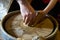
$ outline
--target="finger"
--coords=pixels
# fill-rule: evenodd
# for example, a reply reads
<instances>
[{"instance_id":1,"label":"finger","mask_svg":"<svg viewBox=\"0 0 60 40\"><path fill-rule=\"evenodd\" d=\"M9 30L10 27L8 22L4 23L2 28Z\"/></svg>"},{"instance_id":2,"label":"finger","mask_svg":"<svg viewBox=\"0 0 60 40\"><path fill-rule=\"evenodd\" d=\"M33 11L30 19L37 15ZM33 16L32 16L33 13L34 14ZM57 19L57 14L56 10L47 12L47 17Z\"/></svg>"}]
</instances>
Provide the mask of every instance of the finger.
<instances>
[{"instance_id":1,"label":"finger","mask_svg":"<svg viewBox=\"0 0 60 40\"><path fill-rule=\"evenodd\" d=\"M25 24L27 24L28 18L28 14L25 19Z\"/></svg>"},{"instance_id":2,"label":"finger","mask_svg":"<svg viewBox=\"0 0 60 40\"><path fill-rule=\"evenodd\" d=\"M31 13L30 15L29 13L26 21L26 24L29 24L31 19L32 19Z\"/></svg>"},{"instance_id":3,"label":"finger","mask_svg":"<svg viewBox=\"0 0 60 40\"><path fill-rule=\"evenodd\" d=\"M29 20L28 26L31 22L32 24L32 16L30 13Z\"/></svg>"},{"instance_id":4,"label":"finger","mask_svg":"<svg viewBox=\"0 0 60 40\"><path fill-rule=\"evenodd\" d=\"M33 18L31 14L30 19L28 25L31 26Z\"/></svg>"},{"instance_id":5,"label":"finger","mask_svg":"<svg viewBox=\"0 0 60 40\"><path fill-rule=\"evenodd\" d=\"M26 17L25 24L28 24L29 20L29 17Z\"/></svg>"},{"instance_id":6,"label":"finger","mask_svg":"<svg viewBox=\"0 0 60 40\"><path fill-rule=\"evenodd\" d=\"M38 13L37 18L36 16L36 20L34 24L35 25L44 20L45 18L44 14Z\"/></svg>"},{"instance_id":7,"label":"finger","mask_svg":"<svg viewBox=\"0 0 60 40\"><path fill-rule=\"evenodd\" d=\"M35 12L35 16L33 20L33 27L36 22L37 24L37 18L39 14L37 13L39 12Z\"/></svg>"},{"instance_id":8,"label":"finger","mask_svg":"<svg viewBox=\"0 0 60 40\"><path fill-rule=\"evenodd\" d=\"M24 23L27 16L26 14L23 18L23 21Z\"/></svg>"},{"instance_id":9,"label":"finger","mask_svg":"<svg viewBox=\"0 0 60 40\"><path fill-rule=\"evenodd\" d=\"M36 14L31 14L31 19L29 25L29 26L33 26L33 25L35 21Z\"/></svg>"}]
</instances>

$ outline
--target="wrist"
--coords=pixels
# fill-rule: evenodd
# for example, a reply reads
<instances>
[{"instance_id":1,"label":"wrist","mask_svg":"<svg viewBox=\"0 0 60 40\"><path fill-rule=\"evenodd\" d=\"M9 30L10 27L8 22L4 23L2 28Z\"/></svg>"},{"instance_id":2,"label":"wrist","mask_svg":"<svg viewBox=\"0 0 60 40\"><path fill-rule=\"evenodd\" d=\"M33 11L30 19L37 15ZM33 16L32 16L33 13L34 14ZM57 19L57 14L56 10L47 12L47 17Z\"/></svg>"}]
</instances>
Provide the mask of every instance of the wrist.
<instances>
[{"instance_id":1,"label":"wrist","mask_svg":"<svg viewBox=\"0 0 60 40\"><path fill-rule=\"evenodd\" d=\"M49 11L44 9L43 11L45 14L49 13L47 12Z\"/></svg>"},{"instance_id":2,"label":"wrist","mask_svg":"<svg viewBox=\"0 0 60 40\"><path fill-rule=\"evenodd\" d=\"M20 4L26 4L27 3L26 0L18 0L16 1Z\"/></svg>"},{"instance_id":3,"label":"wrist","mask_svg":"<svg viewBox=\"0 0 60 40\"><path fill-rule=\"evenodd\" d=\"M19 5L24 3L24 0L15 0L17 1Z\"/></svg>"}]
</instances>

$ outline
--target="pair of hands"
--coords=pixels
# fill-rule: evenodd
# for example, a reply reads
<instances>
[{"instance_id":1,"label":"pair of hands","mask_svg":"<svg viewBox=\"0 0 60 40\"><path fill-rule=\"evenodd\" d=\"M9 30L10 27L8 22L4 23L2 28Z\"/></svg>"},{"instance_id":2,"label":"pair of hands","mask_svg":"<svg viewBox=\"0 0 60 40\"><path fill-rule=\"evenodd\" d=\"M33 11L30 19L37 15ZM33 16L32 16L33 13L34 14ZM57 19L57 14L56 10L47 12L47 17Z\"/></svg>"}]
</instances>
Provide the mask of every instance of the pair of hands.
<instances>
[{"instance_id":1,"label":"pair of hands","mask_svg":"<svg viewBox=\"0 0 60 40\"><path fill-rule=\"evenodd\" d=\"M23 22L28 25L31 26L31 25L35 25L40 21L43 19L44 19L45 14L44 16L45 12L43 10L37 11L36 11L32 8L30 4L27 3L27 1L19 0L18 2L20 6L20 11L23 18Z\"/></svg>"},{"instance_id":2,"label":"pair of hands","mask_svg":"<svg viewBox=\"0 0 60 40\"><path fill-rule=\"evenodd\" d=\"M37 23L41 21L45 18L45 14L43 10L37 11L32 12L32 11L27 8L23 7L23 10L21 10L21 14L23 17L23 22L28 25L31 26L32 24L32 26L37 24Z\"/></svg>"},{"instance_id":3,"label":"pair of hands","mask_svg":"<svg viewBox=\"0 0 60 40\"><path fill-rule=\"evenodd\" d=\"M43 10L39 11L39 13L34 10L30 5L31 4L29 4L25 1L22 0L18 1L18 2L20 6L20 11L23 18L23 22L28 25L36 25L42 18L43 20L42 16L43 18L44 12Z\"/></svg>"},{"instance_id":4,"label":"pair of hands","mask_svg":"<svg viewBox=\"0 0 60 40\"><path fill-rule=\"evenodd\" d=\"M31 3L31 0L21 0L17 0L17 1L20 6L20 11L23 17L24 23L29 25L32 24L30 25L35 24L38 22L40 22L38 21L44 19L44 15L46 14L56 5L57 1L58 0L50 0L49 4L46 6L44 10L40 11L39 10L39 14L35 12L35 10L30 6L32 5L28 4ZM28 3L27 1L28 1L30 2ZM38 14L38 15L37 16L37 14Z\"/></svg>"}]
</instances>

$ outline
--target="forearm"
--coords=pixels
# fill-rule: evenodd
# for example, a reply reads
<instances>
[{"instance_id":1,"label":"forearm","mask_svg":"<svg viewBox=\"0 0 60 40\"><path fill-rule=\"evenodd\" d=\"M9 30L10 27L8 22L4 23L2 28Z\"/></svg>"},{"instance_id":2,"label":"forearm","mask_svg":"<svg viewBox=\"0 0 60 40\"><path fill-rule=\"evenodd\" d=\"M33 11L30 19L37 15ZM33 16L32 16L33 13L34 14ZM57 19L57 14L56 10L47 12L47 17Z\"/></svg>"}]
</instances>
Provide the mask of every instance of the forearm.
<instances>
[{"instance_id":1,"label":"forearm","mask_svg":"<svg viewBox=\"0 0 60 40\"><path fill-rule=\"evenodd\" d=\"M33 1L31 0L26 0L30 3Z\"/></svg>"},{"instance_id":2,"label":"forearm","mask_svg":"<svg viewBox=\"0 0 60 40\"><path fill-rule=\"evenodd\" d=\"M51 0L47 6L43 11L46 13L47 13L54 7L57 2L57 0Z\"/></svg>"},{"instance_id":3,"label":"forearm","mask_svg":"<svg viewBox=\"0 0 60 40\"><path fill-rule=\"evenodd\" d=\"M27 0L18 0L19 6L20 4L20 8L22 11L24 7L28 9L29 11L34 12L34 10L28 2Z\"/></svg>"}]
</instances>

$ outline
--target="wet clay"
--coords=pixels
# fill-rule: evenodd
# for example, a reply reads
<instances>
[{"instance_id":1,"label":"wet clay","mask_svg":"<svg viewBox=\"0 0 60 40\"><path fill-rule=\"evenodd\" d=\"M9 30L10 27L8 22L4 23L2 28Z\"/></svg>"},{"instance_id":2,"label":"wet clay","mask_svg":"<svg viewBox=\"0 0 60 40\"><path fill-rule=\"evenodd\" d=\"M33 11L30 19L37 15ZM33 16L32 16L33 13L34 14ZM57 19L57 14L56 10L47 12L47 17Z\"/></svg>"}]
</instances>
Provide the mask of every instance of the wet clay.
<instances>
[{"instance_id":1,"label":"wet clay","mask_svg":"<svg viewBox=\"0 0 60 40\"><path fill-rule=\"evenodd\" d=\"M52 32L53 28L53 24L49 18L47 18L43 21L38 24L34 27L31 27L24 24L23 21L22 16L20 14L16 14L18 15L15 15L11 17L6 21L5 26L6 31L11 35L15 37L19 37L24 39L25 40L33 40L31 39L38 38L40 36L44 37L47 36Z\"/></svg>"}]
</instances>

